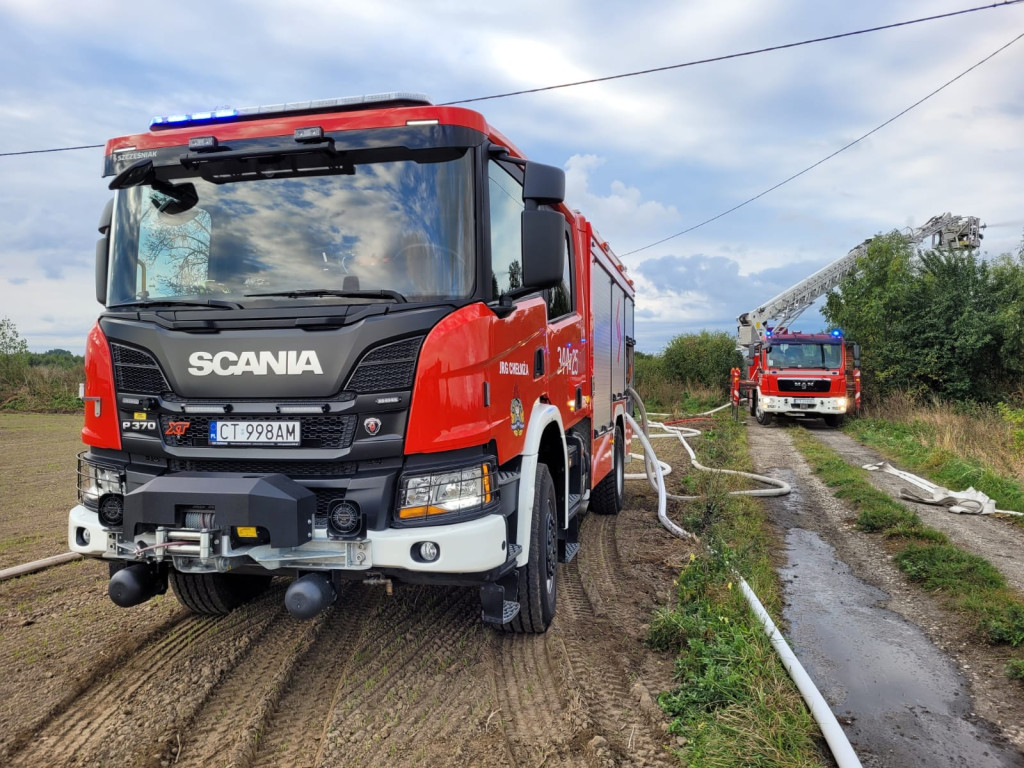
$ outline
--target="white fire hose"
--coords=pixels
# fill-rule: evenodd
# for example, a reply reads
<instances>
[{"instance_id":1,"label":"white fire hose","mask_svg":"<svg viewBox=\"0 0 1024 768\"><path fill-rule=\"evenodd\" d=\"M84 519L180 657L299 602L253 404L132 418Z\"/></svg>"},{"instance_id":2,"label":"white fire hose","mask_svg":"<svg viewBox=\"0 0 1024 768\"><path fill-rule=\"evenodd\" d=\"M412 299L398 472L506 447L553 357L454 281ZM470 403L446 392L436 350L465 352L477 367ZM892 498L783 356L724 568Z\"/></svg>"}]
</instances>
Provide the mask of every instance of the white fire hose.
<instances>
[{"instance_id":1,"label":"white fire hose","mask_svg":"<svg viewBox=\"0 0 1024 768\"><path fill-rule=\"evenodd\" d=\"M805 701L813 717L818 724L839 768L861 768L861 763L833 712L757 597L738 571L736 574L740 589ZM666 499L692 500L700 497L667 494L663 477L672 469L659 461L648 437L646 412L639 396L631 389L631 395L641 411L643 428L627 413L626 418L644 447L645 455L636 457L645 459L646 473L625 475L629 479L646 479L658 493L658 518L669 531L678 537L699 542L699 538L670 521L666 514ZM695 468L711 472L742 475L776 486L776 488L730 492L738 495L775 496L788 494L791 490L789 485L773 478L732 470L707 468L697 462L695 454L684 438L701 434L699 430L654 423L666 432L651 437L677 437L686 449ZM699 415L707 415L730 406L726 405Z\"/></svg>"}]
</instances>

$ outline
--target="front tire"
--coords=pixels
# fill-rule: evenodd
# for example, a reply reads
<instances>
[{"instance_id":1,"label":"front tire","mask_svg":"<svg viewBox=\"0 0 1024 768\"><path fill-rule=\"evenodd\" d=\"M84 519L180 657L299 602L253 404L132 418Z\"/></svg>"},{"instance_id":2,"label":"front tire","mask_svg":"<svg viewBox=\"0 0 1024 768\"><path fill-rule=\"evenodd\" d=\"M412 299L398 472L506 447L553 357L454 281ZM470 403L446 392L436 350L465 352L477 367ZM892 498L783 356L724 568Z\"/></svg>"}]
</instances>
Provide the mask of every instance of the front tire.
<instances>
[{"instance_id":1,"label":"front tire","mask_svg":"<svg viewBox=\"0 0 1024 768\"><path fill-rule=\"evenodd\" d=\"M837 428L841 426L844 420L843 415L830 414L823 417L825 425L832 428Z\"/></svg>"},{"instance_id":2,"label":"front tire","mask_svg":"<svg viewBox=\"0 0 1024 768\"><path fill-rule=\"evenodd\" d=\"M624 499L624 467L625 459L624 438L622 428L617 425L613 439L613 464L612 471L599 482L593 492L591 507L596 514L609 515L617 514L622 510Z\"/></svg>"},{"instance_id":3,"label":"front tire","mask_svg":"<svg viewBox=\"0 0 1024 768\"><path fill-rule=\"evenodd\" d=\"M546 465L538 463L535 480L530 540L530 550L527 564L519 570L519 592L520 612L512 621L502 626L505 630L522 634L542 634L547 630L555 614L557 595L557 573L558 551L557 506L553 481Z\"/></svg>"},{"instance_id":4,"label":"front tire","mask_svg":"<svg viewBox=\"0 0 1024 768\"><path fill-rule=\"evenodd\" d=\"M764 411L762 407L760 398L755 398L755 420L761 425L766 426L771 424L773 420L773 414Z\"/></svg>"},{"instance_id":5,"label":"front tire","mask_svg":"<svg viewBox=\"0 0 1024 768\"><path fill-rule=\"evenodd\" d=\"M192 612L201 615L226 615L235 608L253 599L266 590L273 576L212 573L182 573L171 569L168 575L168 579L178 601Z\"/></svg>"}]
</instances>

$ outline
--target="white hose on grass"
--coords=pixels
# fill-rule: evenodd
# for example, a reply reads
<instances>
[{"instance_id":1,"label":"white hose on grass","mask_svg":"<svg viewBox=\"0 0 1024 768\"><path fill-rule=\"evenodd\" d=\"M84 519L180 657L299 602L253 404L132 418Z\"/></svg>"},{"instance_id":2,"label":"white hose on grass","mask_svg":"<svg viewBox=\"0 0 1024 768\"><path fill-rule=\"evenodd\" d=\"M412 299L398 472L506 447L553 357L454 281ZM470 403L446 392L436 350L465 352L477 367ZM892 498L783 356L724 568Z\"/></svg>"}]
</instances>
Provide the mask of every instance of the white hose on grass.
<instances>
[{"instance_id":1,"label":"white hose on grass","mask_svg":"<svg viewBox=\"0 0 1024 768\"><path fill-rule=\"evenodd\" d=\"M861 763L831 709L755 594L740 574L735 572L741 591L765 632L785 668L793 680L819 726L839 768L861 768ZM631 479L648 479L658 493L658 519L675 536L701 543L698 537L675 524L666 514L666 499L692 500L698 497L667 494L664 481L663 463L658 460L647 434L646 413L639 397L631 390L631 394L640 408L644 425L643 429L628 413L625 417L644 447L645 455L637 457L645 460L646 473L626 475ZM708 468L697 462L694 452L680 432L684 430L690 433L688 437L699 435L700 431L687 428L668 428L669 432L659 436L677 436L691 456L691 465L704 471L743 475L778 486L770 489L732 492L736 494L771 496L788 494L791 490L788 484L771 478L732 470ZM723 406L703 415L712 413L729 406Z\"/></svg>"}]
</instances>

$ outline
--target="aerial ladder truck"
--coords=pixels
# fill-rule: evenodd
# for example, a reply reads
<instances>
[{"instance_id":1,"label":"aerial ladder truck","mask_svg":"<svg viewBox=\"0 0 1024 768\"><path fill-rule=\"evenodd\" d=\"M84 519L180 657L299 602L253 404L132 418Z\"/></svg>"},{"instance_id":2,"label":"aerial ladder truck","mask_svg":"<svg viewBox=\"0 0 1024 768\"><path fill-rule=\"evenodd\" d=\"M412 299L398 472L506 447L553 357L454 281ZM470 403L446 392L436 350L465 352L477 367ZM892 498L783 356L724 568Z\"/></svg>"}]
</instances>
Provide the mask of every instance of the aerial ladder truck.
<instances>
[{"instance_id":1,"label":"aerial ladder truck","mask_svg":"<svg viewBox=\"0 0 1024 768\"><path fill-rule=\"evenodd\" d=\"M738 317L738 345L745 353L749 372L736 391L747 394L750 412L760 424L767 425L778 415L822 417L828 426L837 427L847 413L856 411L860 406L859 347L845 341L841 330L835 329L829 333L807 334L788 330L799 315L820 297L838 286L843 277L855 269L859 258L868 253L870 237L842 257L781 293L757 308ZM908 244L915 245L930 237L932 250L965 250L979 247L982 238L980 218L945 213L934 217L921 226L901 234Z\"/></svg>"}]
</instances>

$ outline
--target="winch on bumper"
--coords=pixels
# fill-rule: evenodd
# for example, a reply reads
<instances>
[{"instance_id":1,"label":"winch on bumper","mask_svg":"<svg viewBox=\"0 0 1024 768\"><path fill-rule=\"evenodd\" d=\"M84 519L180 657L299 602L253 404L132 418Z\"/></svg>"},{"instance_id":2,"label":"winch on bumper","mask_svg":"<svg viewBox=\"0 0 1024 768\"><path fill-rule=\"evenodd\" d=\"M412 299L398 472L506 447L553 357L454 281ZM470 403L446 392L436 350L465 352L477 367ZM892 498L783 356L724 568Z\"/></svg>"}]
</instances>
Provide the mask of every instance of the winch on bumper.
<instances>
[{"instance_id":1,"label":"winch on bumper","mask_svg":"<svg viewBox=\"0 0 1024 768\"><path fill-rule=\"evenodd\" d=\"M806 413L823 414L846 414L848 405L846 397L803 397L781 396L762 396L757 400L763 412L790 415L797 415Z\"/></svg>"},{"instance_id":2,"label":"winch on bumper","mask_svg":"<svg viewBox=\"0 0 1024 768\"><path fill-rule=\"evenodd\" d=\"M485 574L511 565L505 517L496 513L454 524L364 531L357 538L339 539L315 525L316 505L314 492L281 474L224 477L200 473L177 473L157 477L124 496L123 525L116 527L103 525L96 510L79 503L69 514L69 548L84 555L137 562L172 562L175 569L184 573L226 572L239 569L322 571L398 570L425 576L451 574L457 582L460 574Z\"/></svg>"}]
</instances>

